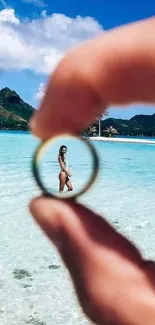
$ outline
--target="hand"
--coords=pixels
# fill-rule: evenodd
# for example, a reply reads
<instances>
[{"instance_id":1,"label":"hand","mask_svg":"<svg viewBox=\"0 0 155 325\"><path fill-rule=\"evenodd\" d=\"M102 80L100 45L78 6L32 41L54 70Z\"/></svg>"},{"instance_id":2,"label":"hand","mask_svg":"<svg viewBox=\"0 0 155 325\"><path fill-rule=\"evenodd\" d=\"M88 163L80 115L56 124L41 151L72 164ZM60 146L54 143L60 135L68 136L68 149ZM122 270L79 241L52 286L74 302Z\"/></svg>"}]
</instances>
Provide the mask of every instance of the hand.
<instances>
[{"instance_id":1,"label":"hand","mask_svg":"<svg viewBox=\"0 0 155 325\"><path fill-rule=\"evenodd\" d=\"M104 219L85 207L75 203L56 201L46 198L35 198L29 207L36 221L51 240L56 246L71 275L81 305L86 315L97 324L138 325L155 325L155 268L154 263L145 261L134 245L113 229ZM31 129L34 134L44 139L63 132L78 133L103 111L103 102L107 106L114 104L124 104L136 102L155 103L155 40L154 35L155 19L150 19L110 31L95 39L88 41L77 48L71 50L60 63L48 84L47 91L40 108L34 116L31 122Z\"/></svg>"}]
</instances>

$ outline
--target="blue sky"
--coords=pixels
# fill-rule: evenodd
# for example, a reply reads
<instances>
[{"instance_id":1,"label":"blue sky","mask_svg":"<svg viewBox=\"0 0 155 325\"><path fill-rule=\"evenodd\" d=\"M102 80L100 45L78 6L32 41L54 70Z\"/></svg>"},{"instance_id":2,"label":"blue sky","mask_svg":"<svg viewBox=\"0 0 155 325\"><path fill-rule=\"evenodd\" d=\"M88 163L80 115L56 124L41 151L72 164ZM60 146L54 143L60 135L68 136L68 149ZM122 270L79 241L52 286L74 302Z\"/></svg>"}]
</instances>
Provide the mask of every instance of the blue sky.
<instances>
[{"instance_id":1,"label":"blue sky","mask_svg":"<svg viewBox=\"0 0 155 325\"><path fill-rule=\"evenodd\" d=\"M0 0L0 33L1 37L0 54L0 88L7 86L17 91L24 100L35 107L37 107L44 90L44 86L50 72L69 47L92 36L98 35L103 29L107 30L114 27L134 21L146 18L155 15L155 0L146 0L124 0L120 1L114 0L51 0ZM123 109L118 107L110 110L110 117L129 118L136 114L151 114L155 112L155 106L138 105Z\"/></svg>"}]
</instances>

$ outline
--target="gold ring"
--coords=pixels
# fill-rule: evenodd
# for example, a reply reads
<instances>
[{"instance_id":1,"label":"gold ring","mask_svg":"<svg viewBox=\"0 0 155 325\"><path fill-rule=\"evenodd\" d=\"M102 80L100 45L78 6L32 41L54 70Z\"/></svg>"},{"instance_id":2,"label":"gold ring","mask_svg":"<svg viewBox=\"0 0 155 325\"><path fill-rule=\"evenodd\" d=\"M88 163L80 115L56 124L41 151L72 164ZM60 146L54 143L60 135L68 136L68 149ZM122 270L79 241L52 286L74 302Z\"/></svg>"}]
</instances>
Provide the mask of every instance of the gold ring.
<instances>
[{"instance_id":1,"label":"gold ring","mask_svg":"<svg viewBox=\"0 0 155 325\"><path fill-rule=\"evenodd\" d=\"M75 199L85 193L93 184L96 179L98 173L99 167L99 159L96 150L89 140L82 138L81 136L79 137L68 134L61 134L61 135L53 137L45 141L42 141L37 148L33 156L32 163L32 170L35 180L37 184L41 190L44 196L51 197L57 199L68 199ZM83 189L81 189L78 193L72 194L69 198L65 197L60 197L55 194L49 192L44 185L41 179L38 167L39 161L40 161L43 154L49 144L53 142L57 139L61 138L62 137L68 137L72 138L79 139L85 143L89 149L91 153L93 161L93 165L92 172L90 178L86 184Z\"/></svg>"}]
</instances>

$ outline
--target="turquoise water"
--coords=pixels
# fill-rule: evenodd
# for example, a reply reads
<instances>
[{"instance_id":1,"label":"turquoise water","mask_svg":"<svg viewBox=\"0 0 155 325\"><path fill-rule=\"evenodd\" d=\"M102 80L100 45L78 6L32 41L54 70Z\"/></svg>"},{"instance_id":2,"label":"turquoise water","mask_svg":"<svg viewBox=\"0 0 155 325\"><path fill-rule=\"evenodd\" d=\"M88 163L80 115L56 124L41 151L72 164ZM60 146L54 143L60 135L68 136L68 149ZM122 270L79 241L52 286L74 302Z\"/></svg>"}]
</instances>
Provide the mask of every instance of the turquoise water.
<instances>
[{"instance_id":1,"label":"turquoise water","mask_svg":"<svg viewBox=\"0 0 155 325\"><path fill-rule=\"evenodd\" d=\"M85 324L90 324L82 314L75 297L68 273L64 266L55 249L43 235L31 218L28 208L28 203L32 197L40 193L31 174L31 158L38 141L28 133L12 132L0 132L0 227L0 249L1 255L0 272L1 276L0 283L1 304L0 309L0 323L4 325L21 324L33 324L32 319L43 321L46 325L55 324L74 324L78 325ZM129 236L142 251L146 257L155 259L155 241L154 237L155 229L155 145L97 142L93 141L101 160L98 178L92 189L79 200L103 215L121 232ZM74 161L70 155L70 164L73 171L72 180L74 188L79 185L84 176L92 167L81 148L76 146L77 156L82 159L76 159L78 172L74 171ZM27 269L31 276L21 279L15 279L14 269ZM73 147L68 147L68 154L72 151ZM50 265L57 265L56 269Z\"/></svg>"}]
</instances>

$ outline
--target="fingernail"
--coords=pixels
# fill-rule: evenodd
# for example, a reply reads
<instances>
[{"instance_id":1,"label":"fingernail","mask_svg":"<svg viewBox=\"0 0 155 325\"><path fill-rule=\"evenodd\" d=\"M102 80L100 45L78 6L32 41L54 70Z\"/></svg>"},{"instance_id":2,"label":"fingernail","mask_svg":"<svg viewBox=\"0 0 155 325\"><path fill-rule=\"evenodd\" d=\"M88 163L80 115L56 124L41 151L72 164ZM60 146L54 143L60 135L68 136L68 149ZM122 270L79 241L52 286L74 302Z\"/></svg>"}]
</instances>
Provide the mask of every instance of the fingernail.
<instances>
[{"instance_id":1,"label":"fingernail","mask_svg":"<svg viewBox=\"0 0 155 325\"><path fill-rule=\"evenodd\" d=\"M30 205L30 210L35 220L46 234L49 237L60 251L63 244L62 241L62 231L60 221L59 213L57 208L57 204L59 204L55 202L50 199L41 198L39 198L33 200Z\"/></svg>"}]
</instances>

